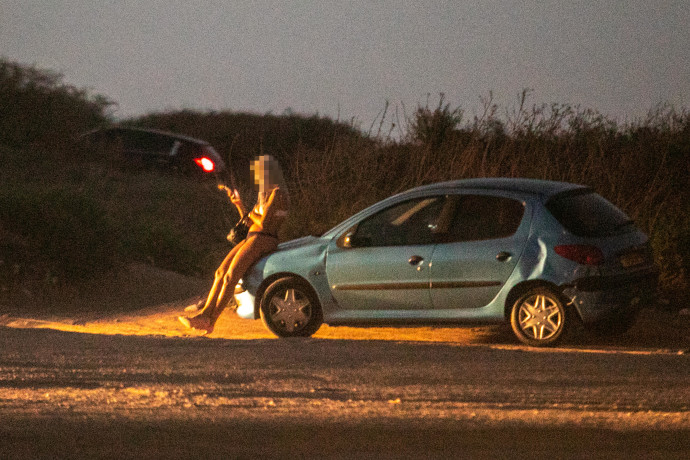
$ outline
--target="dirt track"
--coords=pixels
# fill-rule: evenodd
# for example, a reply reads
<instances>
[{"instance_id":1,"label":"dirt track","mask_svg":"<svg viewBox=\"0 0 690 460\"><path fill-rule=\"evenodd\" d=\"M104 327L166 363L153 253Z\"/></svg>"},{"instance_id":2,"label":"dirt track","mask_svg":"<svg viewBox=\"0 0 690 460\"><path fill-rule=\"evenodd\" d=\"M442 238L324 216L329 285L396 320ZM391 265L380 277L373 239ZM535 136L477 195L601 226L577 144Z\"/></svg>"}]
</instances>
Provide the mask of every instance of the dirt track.
<instances>
[{"instance_id":1,"label":"dirt track","mask_svg":"<svg viewBox=\"0 0 690 460\"><path fill-rule=\"evenodd\" d=\"M44 302L36 300L28 309L9 305L0 310L0 323L11 327L48 328L65 331L104 334L147 335L175 337L182 336L200 336L201 334L184 330L176 319L185 307L196 302L209 284L206 280L188 277L142 265L133 265L118 276L105 280L98 280L84 293L53 297ZM639 351L662 350L673 352L690 352L690 309L679 315L654 309L645 309L633 329L622 336L602 339L579 335L576 342L566 343L563 349L582 350L586 349ZM397 328L367 328L329 327L325 325L315 334L315 338L355 340L384 340L468 344L490 344L521 348L506 327L466 327L454 328L432 327ZM221 317L214 332L209 338L241 339L245 340L274 338L259 321L242 320L229 311Z\"/></svg>"},{"instance_id":2,"label":"dirt track","mask_svg":"<svg viewBox=\"0 0 690 460\"><path fill-rule=\"evenodd\" d=\"M87 295L31 314L25 310L6 308L0 320L0 353L0 456L155 457L282 457L446 458L467 456L473 458L686 458L690 451L690 339L690 316L646 310L633 330L618 338L567 343L555 349L535 350L517 344L506 328L322 328L314 339L276 340L256 321L246 321L226 313L209 339L185 331L175 318L205 287L206 282L138 266Z\"/></svg>"}]
</instances>

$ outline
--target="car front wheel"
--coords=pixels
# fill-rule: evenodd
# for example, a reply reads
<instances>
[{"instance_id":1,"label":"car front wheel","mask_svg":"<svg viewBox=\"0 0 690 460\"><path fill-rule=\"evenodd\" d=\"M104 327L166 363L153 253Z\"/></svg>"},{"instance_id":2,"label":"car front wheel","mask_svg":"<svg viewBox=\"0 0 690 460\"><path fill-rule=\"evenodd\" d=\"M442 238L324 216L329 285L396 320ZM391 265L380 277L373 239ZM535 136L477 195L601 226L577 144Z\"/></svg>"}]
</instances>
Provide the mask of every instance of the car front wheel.
<instances>
[{"instance_id":1,"label":"car front wheel","mask_svg":"<svg viewBox=\"0 0 690 460\"><path fill-rule=\"evenodd\" d=\"M511 326L514 333L521 342L531 346L546 346L555 344L561 337L566 325L566 313L564 305L559 295L546 288L535 288L522 295L513 305L511 313Z\"/></svg>"},{"instance_id":2,"label":"car front wheel","mask_svg":"<svg viewBox=\"0 0 690 460\"><path fill-rule=\"evenodd\" d=\"M319 328L323 321L321 309L318 301L310 286L301 280L294 278L282 278L272 283L266 290L262 297L260 307L260 314L262 321L267 328L278 337L307 337L313 335Z\"/></svg>"}]
</instances>

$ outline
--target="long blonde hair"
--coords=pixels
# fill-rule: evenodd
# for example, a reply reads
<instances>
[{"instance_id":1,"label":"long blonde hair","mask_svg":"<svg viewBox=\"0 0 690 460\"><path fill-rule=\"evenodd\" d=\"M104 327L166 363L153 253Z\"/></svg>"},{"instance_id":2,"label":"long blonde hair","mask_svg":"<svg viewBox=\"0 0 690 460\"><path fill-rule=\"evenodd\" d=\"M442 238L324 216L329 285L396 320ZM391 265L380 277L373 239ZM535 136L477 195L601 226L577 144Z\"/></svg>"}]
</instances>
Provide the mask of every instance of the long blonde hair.
<instances>
[{"instance_id":1,"label":"long blonde hair","mask_svg":"<svg viewBox=\"0 0 690 460\"><path fill-rule=\"evenodd\" d=\"M254 176L254 182L259 188L257 206L261 210L263 210L263 206L273 189L279 187L288 201L289 195L282 169L278 161L272 155L261 155L256 158L250 164L250 170Z\"/></svg>"}]
</instances>

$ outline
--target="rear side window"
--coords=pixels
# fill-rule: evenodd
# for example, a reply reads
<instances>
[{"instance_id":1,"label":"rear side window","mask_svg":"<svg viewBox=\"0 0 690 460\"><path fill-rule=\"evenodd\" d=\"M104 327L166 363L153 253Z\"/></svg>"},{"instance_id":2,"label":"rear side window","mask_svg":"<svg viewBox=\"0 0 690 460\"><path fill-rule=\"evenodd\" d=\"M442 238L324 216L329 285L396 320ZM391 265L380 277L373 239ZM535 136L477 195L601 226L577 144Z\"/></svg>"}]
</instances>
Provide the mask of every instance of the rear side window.
<instances>
[{"instance_id":1,"label":"rear side window","mask_svg":"<svg viewBox=\"0 0 690 460\"><path fill-rule=\"evenodd\" d=\"M519 226L524 213L524 204L517 200L501 197L485 195L466 195L452 197L457 203L454 217L448 231L448 242L471 241L505 238L514 234Z\"/></svg>"},{"instance_id":2,"label":"rear side window","mask_svg":"<svg viewBox=\"0 0 690 460\"><path fill-rule=\"evenodd\" d=\"M619 232L632 223L630 219L626 214L604 198L590 190L585 189L574 193L569 193L557 196L547 202L546 207L565 229L574 235L588 237L595 237L611 235Z\"/></svg>"},{"instance_id":3,"label":"rear side window","mask_svg":"<svg viewBox=\"0 0 690 460\"><path fill-rule=\"evenodd\" d=\"M185 158L192 158L201 154L203 154L203 148L199 145L187 142L180 142L178 148L175 153L178 156Z\"/></svg>"},{"instance_id":4,"label":"rear side window","mask_svg":"<svg viewBox=\"0 0 690 460\"><path fill-rule=\"evenodd\" d=\"M121 136L125 150L132 153L148 155L168 155L176 140L169 137L143 132L123 132Z\"/></svg>"}]
</instances>

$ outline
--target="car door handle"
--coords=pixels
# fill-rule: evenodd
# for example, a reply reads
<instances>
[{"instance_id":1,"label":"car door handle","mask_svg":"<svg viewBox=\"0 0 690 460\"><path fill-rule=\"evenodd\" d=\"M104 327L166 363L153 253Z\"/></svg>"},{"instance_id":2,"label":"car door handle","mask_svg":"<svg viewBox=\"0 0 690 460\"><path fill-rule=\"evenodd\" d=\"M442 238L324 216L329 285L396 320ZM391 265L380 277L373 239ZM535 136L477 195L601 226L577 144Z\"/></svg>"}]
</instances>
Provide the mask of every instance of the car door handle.
<instances>
[{"instance_id":1,"label":"car door handle","mask_svg":"<svg viewBox=\"0 0 690 460\"><path fill-rule=\"evenodd\" d=\"M504 262L511 258L512 254L508 252L504 251L500 251L496 256L496 260L501 261L499 262Z\"/></svg>"},{"instance_id":2,"label":"car door handle","mask_svg":"<svg viewBox=\"0 0 690 460\"><path fill-rule=\"evenodd\" d=\"M413 266L415 266L422 262L424 258L418 255L414 255L409 258L408 263Z\"/></svg>"}]
</instances>

